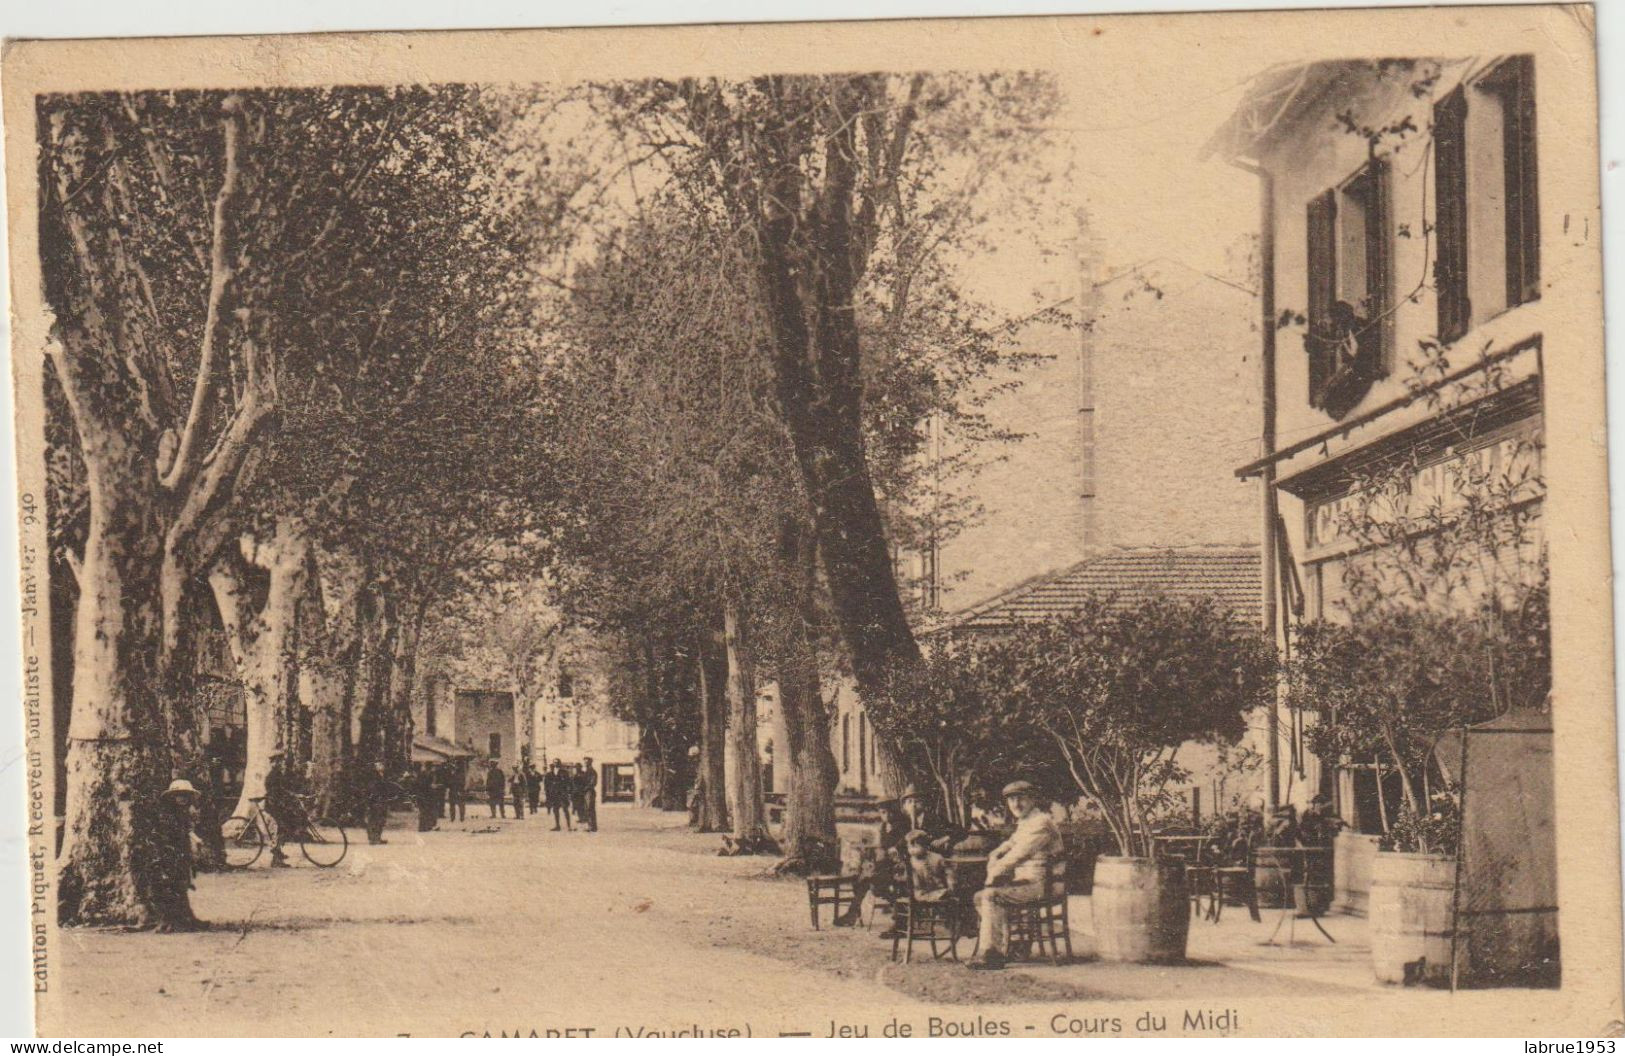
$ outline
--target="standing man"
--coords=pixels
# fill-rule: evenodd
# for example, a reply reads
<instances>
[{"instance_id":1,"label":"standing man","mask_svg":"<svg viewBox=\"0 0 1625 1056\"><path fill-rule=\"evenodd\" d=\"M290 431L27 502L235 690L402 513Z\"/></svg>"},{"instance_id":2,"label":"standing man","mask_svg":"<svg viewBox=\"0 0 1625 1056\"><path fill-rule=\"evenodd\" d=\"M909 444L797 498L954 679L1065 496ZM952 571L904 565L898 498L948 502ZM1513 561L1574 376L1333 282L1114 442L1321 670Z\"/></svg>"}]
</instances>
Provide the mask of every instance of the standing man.
<instances>
[{"instance_id":1,"label":"standing man","mask_svg":"<svg viewBox=\"0 0 1625 1056\"><path fill-rule=\"evenodd\" d=\"M1044 898L1049 863L1062 855L1063 846L1061 834L1033 785L1025 781L1015 781L1004 787L1003 796L1010 816L1017 820L1013 835L992 852L988 862L986 885L974 898L981 920L980 956L968 965L974 970L996 970L1005 967L1007 956L1007 919L1009 906L1039 901Z\"/></svg>"},{"instance_id":2,"label":"standing man","mask_svg":"<svg viewBox=\"0 0 1625 1056\"><path fill-rule=\"evenodd\" d=\"M598 776L591 757L586 757L578 776L582 814L582 820L587 826L587 832L597 832L596 812Z\"/></svg>"},{"instance_id":3,"label":"standing man","mask_svg":"<svg viewBox=\"0 0 1625 1056\"><path fill-rule=\"evenodd\" d=\"M265 794L261 809L270 816L273 841L271 867L276 868L289 868L287 857L282 848L285 839L293 833L302 812L296 798L292 775L288 771L283 750L275 750L270 755L270 767L265 780Z\"/></svg>"},{"instance_id":4,"label":"standing man","mask_svg":"<svg viewBox=\"0 0 1625 1056\"><path fill-rule=\"evenodd\" d=\"M366 829L369 845L381 845L387 843L382 834L386 823L391 805L397 793L397 786L387 778L385 763L375 761L365 789Z\"/></svg>"},{"instance_id":5,"label":"standing man","mask_svg":"<svg viewBox=\"0 0 1625 1056\"><path fill-rule=\"evenodd\" d=\"M532 760L526 760L526 768L527 790L529 795L531 814L539 814L541 807L542 785L542 776Z\"/></svg>"},{"instance_id":6,"label":"standing man","mask_svg":"<svg viewBox=\"0 0 1625 1056\"><path fill-rule=\"evenodd\" d=\"M573 823L571 815L572 786L560 760L554 760L545 778L545 789L548 808L552 814L554 822L553 831L559 831L561 818L567 831L573 831Z\"/></svg>"},{"instance_id":7,"label":"standing man","mask_svg":"<svg viewBox=\"0 0 1625 1056\"><path fill-rule=\"evenodd\" d=\"M492 818L506 818L505 790L506 780L497 760L492 760L487 771L485 786Z\"/></svg>"},{"instance_id":8,"label":"standing man","mask_svg":"<svg viewBox=\"0 0 1625 1056\"><path fill-rule=\"evenodd\" d=\"M414 779L414 788L416 804L418 809L418 832L431 831L436 828L438 813L436 807L439 794L437 776L433 767L426 765L419 767Z\"/></svg>"},{"instance_id":9,"label":"standing man","mask_svg":"<svg viewBox=\"0 0 1625 1056\"><path fill-rule=\"evenodd\" d=\"M510 776L511 796L516 820L522 820L525 816L525 802L527 797L525 773L521 765L516 765Z\"/></svg>"},{"instance_id":10,"label":"standing man","mask_svg":"<svg viewBox=\"0 0 1625 1056\"><path fill-rule=\"evenodd\" d=\"M466 820L466 777L458 771L457 763L447 762L446 766L445 781L447 797L446 817L448 821L459 821Z\"/></svg>"}]
</instances>

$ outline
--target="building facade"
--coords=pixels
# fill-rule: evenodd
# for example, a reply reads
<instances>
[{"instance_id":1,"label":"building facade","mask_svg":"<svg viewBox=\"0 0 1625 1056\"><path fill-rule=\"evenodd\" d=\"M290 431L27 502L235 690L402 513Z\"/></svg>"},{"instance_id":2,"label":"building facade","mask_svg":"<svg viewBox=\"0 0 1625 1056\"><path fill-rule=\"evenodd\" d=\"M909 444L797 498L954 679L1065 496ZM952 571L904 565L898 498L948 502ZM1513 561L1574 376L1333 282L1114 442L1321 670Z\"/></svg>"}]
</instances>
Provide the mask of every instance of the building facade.
<instances>
[{"instance_id":1,"label":"building facade","mask_svg":"<svg viewBox=\"0 0 1625 1056\"><path fill-rule=\"evenodd\" d=\"M1552 237L1539 183L1540 109L1533 58L1514 55L1476 58L1323 62L1273 72L1261 80L1210 145L1259 177L1263 250L1261 360L1262 449L1236 472L1261 484L1260 524L1265 524L1264 625L1289 649L1291 628L1301 619L1356 619L1362 592L1421 590L1404 576L1385 579L1381 564L1402 538L1445 530L1490 487L1533 528L1504 553L1478 552L1463 565L1474 569L1426 604L1464 603L1533 573L1540 562L1543 331L1568 307L1551 294L1552 255L1571 249ZM1305 718L1280 712L1276 721L1274 799L1301 804L1317 791L1333 794L1345 819L1367 833L1380 829L1379 804L1400 799L1375 766L1324 765L1302 746Z\"/></svg>"},{"instance_id":2,"label":"building facade","mask_svg":"<svg viewBox=\"0 0 1625 1056\"><path fill-rule=\"evenodd\" d=\"M542 675L541 692L533 704L535 740L530 755L539 767L555 762L580 763L590 758L599 775L599 796L601 802L628 802L637 800L639 727L616 717L611 707L610 684L605 664L589 634L572 632L554 654Z\"/></svg>"}]
</instances>

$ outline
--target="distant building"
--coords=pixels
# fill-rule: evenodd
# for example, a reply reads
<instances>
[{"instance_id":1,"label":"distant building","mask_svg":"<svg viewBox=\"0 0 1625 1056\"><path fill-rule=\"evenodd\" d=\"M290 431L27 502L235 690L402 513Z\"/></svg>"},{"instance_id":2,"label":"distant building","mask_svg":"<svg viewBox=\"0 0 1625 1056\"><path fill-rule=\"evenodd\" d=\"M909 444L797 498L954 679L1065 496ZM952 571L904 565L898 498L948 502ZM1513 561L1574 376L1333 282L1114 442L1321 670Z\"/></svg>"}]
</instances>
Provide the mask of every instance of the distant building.
<instances>
[{"instance_id":1,"label":"distant building","mask_svg":"<svg viewBox=\"0 0 1625 1056\"><path fill-rule=\"evenodd\" d=\"M544 674L540 698L535 703L535 742L530 753L539 767L557 760L576 764L590 757L599 773L599 796L605 802L634 801L638 795L637 762L639 747L638 725L617 719L612 712L608 678L591 640L579 632L562 645Z\"/></svg>"},{"instance_id":2,"label":"distant building","mask_svg":"<svg viewBox=\"0 0 1625 1056\"><path fill-rule=\"evenodd\" d=\"M1156 582L1183 593L1213 591L1255 617L1261 607L1257 549L1260 533L1257 494L1231 473L1237 460L1256 450L1258 305L1247 278L1214 275L1173 260L1155 260L1088 278L1082 294L1055 307L1071 314L1071 323L1032 323L1021 332L1021 349L1047 357L1021 373L1021 386L993 398L981 409L994 425L1026 433L970 483L971 500L984 510L979 521L937 546L932 554L900 553L899 581L909 585L922 618L921 629L952 624L1021 596L1096 574L1131 579L1136 561L1170 561ZM835 697L832 742L842 791L883 794L874 731L849 681L832 679L825 689ZM1206 565L1183 554L1222 555L1223 581L1204 579Z\"/></svg>"}]
</instances>

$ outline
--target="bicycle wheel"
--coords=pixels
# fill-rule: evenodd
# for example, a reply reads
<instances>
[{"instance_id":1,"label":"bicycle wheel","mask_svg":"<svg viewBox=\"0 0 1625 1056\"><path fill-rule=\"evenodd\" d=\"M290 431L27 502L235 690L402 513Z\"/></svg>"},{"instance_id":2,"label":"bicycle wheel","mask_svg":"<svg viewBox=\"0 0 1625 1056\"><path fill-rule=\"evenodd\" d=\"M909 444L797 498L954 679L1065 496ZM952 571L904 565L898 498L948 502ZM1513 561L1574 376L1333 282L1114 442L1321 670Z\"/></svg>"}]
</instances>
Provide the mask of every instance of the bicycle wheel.
<instances>
[{"instance_id":1,"label":"bicycle wheel","mask_svg":"<svg viewBox=\"0 0 1625 1056\"><path fill-rule=\"evenodd\" d=\"M348 844L347 834L342 827L327 821L313 821L308 823L301 839L301 851L307 860L318 867L329 868L336 866L346 856Z\"/></svg>"},{"instance_id":2,"label":"bicycle wheel","mask_svg":"<svg viewBox=\"0 0 1625 1056\"><path fill-rule=\"evenodd\" d=\"M262 829L251 819L235 815L222 825L222 839L226 867L234 869L245 869L258 860L265 848L265 838Z\"/></svg>"}]
</instances>

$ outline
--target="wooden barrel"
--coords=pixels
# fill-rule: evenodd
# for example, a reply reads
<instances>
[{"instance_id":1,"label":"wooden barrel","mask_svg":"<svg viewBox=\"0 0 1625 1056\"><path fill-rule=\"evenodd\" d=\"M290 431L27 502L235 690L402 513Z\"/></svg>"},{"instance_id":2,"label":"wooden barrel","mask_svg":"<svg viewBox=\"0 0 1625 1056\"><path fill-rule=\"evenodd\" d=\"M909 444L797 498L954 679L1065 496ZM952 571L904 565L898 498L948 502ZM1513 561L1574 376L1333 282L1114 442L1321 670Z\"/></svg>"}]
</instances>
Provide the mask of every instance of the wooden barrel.
<instances>
[{"instance_id":1,"label":"wooden barrel","mask_svg":"<svg viewBox=\"0 0 1625 1056\"><path fill-rule=\"evenodd\" d=\"M1302 882L1302 878L1295 874L1296 859L1291 848L1265 847L1257 847L1253 852L1254 872L1254 882L1258 903L1261 909L1280 908L1293 905L1293 882Z\"/></svg>"},{"instance_id":2,"label":"wooden barrel","mask_svg":"<svg viewBox=\"0 0 1625 1056\"><path fill-rule=\"evenodd\" d=\"M1185 957L1190 911L1182 862L1159 863L1145 858L1101 857L1096 861L1091 902L1097 953L1102 960L1136 963L1166 963L1182 961Z\"/></svg>"},{"instance_id":3,"label":"wooden barrel","mask_svg":"<svg viewBox=\"0 0 1625 1056\"><path fill-rule=\"evenodd\" d=\"M1361 834L1345 830L1337 835L1334 844L1333 864L1335 897L1334 910L1361 917L1367 916L1372 867L1378 852L1379 835Z\"/></svg>"},{"instance_id":4,"label":"wooden barrel","mask_svg":"<svg viewBox=\"0 0 1625 1056\"><path fill-rule=\"evenodd\" d=\"M1374 971L1378 981L1390 983L1448 983L1450 970L1455 859L1441 855L1383 852L1374 856L1369 902L1370 939Z\"/></svg>"}]
</instances>

